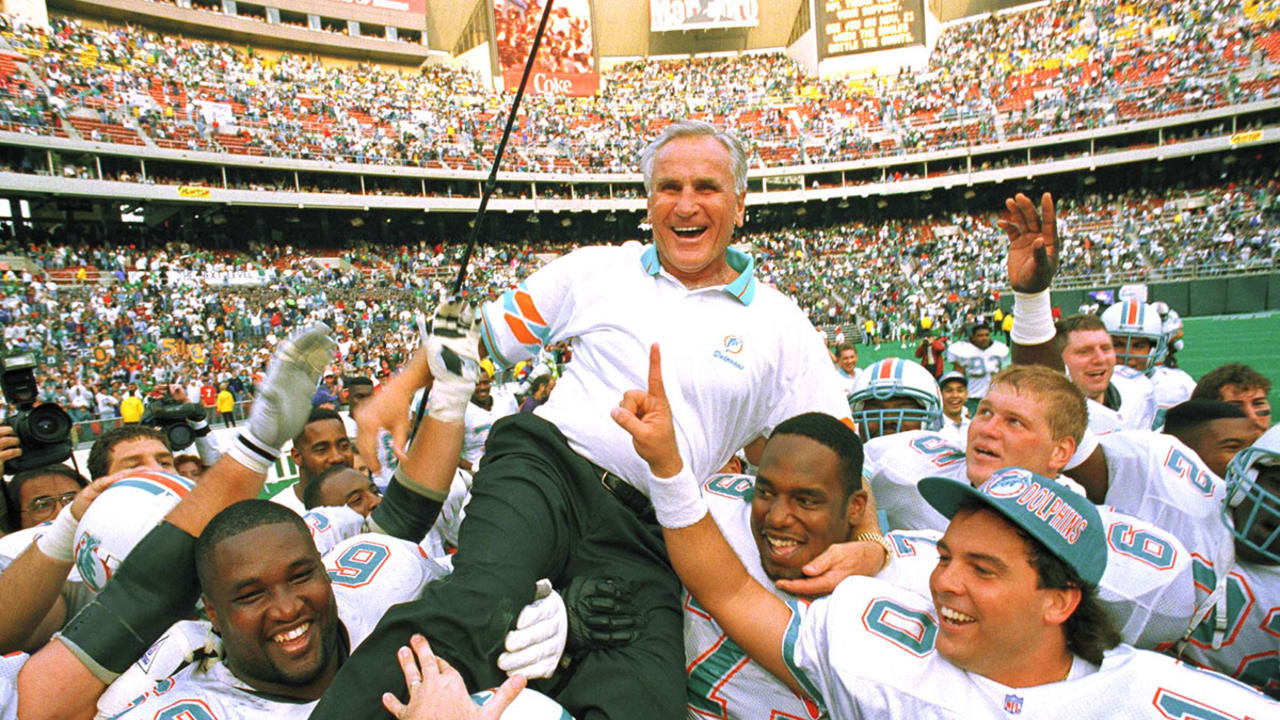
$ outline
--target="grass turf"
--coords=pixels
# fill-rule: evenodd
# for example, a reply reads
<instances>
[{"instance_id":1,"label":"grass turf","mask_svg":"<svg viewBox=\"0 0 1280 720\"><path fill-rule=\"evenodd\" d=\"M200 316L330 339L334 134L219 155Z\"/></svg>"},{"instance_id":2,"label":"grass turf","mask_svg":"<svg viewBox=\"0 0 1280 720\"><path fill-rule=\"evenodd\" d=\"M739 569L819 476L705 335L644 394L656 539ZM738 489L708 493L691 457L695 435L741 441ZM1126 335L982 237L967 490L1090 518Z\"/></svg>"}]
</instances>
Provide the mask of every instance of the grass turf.
<instances>
[{"instance_id":1,"label":"grass turf","mask_svg":"<svg viewBox=\"0 0 1280 720\"><path fill-rule=\"evenodd\" d=\"M1177 354L1178 365L1196 378L1225 363L1242 362L1250 366L1274 382L1269 398L1273 408L1280 408L1280 312L1254 314L1184 318L1184 350ZM904 349L897 343L884 343L878 351L872 345L859 345L859 367L865 367L885 357L902 357L914 360L914 353L919 341L910 341Z\"/></svg>"}]
</instances>

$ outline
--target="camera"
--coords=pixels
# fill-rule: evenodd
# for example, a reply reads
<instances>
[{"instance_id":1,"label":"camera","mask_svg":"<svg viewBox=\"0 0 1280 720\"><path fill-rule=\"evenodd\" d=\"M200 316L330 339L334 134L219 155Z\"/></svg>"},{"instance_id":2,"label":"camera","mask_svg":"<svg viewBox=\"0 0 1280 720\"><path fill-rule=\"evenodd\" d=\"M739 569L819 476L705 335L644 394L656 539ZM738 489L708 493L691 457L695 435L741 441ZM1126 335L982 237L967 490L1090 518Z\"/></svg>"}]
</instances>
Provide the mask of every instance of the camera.
<instances>
[{"instance_id":1,"label":"camera","mask_svg":"<svg viewBox=\"0 0 1280 720\"><path fill-rule=\"evenodd\" d=\"M12 474L65 461L73 454L70 433L73 424L70 416L57 404L47 403L36 406L38 390L34 372L37 363L34 355L29 352L0 357L0 386L6 399L18 407L18 411L6 419L4 424L13 427L19 439L22 455L4 463L4 473Z\"/></svg>"},{"instance_id":2,"label":"camera","mask_svg":"<svg viewBox=\"0 0 1280 720\"><path fill-rule=\"evenodd\" d=\"M143 425L154 427L164 433L168 440L171 450L175 452L192 445L197 437L207 434L209 430L207 426L201 429L194 428L193 423L205 419L205 411L201 405L194 403L177 403L167 398L151 402L139 422Z\"/></svg>"}]
</instances>

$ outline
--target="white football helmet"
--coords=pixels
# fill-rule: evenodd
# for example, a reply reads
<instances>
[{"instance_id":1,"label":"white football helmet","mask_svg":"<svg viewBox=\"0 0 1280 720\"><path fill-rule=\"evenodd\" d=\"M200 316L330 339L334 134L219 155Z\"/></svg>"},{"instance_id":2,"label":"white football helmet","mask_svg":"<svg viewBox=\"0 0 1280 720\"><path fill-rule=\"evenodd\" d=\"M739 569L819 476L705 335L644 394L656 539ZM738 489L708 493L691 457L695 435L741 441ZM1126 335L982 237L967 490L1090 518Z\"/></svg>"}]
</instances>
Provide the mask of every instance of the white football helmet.
<instances>
[{"instance_id":1,"label":"white football helmet","mask_svg":"<svg viewBox=\"0 0 1280 720\"><path fill-rule=\"evenodd\" d=\"M1222 507L1222 520L1239 545L1268 559L1271 563L1280 564L1280 424L1268 430L1251 446L1237 453L1228 465L1226 475L1226 497Z\"/></svg>"},{"instance_id":2,"label":"white football helmet","mask_svg":"<svg viewBox=\"0 0 1280 720\"><path fill-rule=\"evenodd\" d=\"M936 380L922 365L900 358L886 358L871 365L858 376L848 397L853 421L857 424L860 437L864 441L880 436L898 433L905 422L919 422L923 430L936 430L942 427L943 419L941 397ZM865 404L870 400L888 400L894 398L906 398L915 402L919 408L901 409L868 409ZM872 424L876 429L873 435Z\"/></svg>"},{"instance_id":3,"label":"white football helmet","mask_svg":"<svg viewBox=\"0 0 1280 720\"><path fill-rule=\"evenodd\" d=\"M194 482L175 473L140 468L110 485L86 510L77 527L74 539L75 564L85 584L95 592L100 592L121 562L143 537L163 519L194 486Z\"/></svg>"},{"instance_id":4,"label":"white football helmet","mask_svg":"<svg viewBox=\"0 0 1280 720\"><path fill-rule=\"evenodd\" d=\"M1184 328L1183 322L1179 314L1164 303L1154 303L1162 318L1162 330L1165 334L1167 347L1166 352L1161 361L1170 353L1182 351L1184 344L1183 340Z\"/></svg>"},{"instance_id":5,"label":"white football helmet","mask_svg":"<svg viewBox=\"0 0 1280 720\"><path fill-rule=\"evenodd\" d=\"M1152 375L1158 361L1167 353L1167 338L1160 315L1154 305L1133 301L1113 304L1102 313L1101 320L1113 339L1118 364L1129 365L1130 360L1139 358L1141 367L1134 367L1148 375ZM1144 354L1134 350L1133 345L1137 338L1151 342L1151 350Z\"/></svg>"}]
</instances>

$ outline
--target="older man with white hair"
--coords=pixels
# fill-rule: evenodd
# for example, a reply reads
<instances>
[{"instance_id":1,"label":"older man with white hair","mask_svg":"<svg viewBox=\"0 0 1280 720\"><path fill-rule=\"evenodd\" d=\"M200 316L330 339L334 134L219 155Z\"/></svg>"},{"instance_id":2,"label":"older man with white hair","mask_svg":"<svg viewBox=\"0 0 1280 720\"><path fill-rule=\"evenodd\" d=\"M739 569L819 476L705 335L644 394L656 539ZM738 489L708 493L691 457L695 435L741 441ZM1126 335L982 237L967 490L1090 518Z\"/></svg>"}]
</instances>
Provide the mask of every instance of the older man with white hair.
<instances>
[{"instance_id":1,"label":"older man with white hair","mask_svg":"<svg viewBox=\"0 0 1280 720\"><path fill-rule=\"evenodd\" d=\"M536 409L494 423L461 530L453 577L428 588L419 602L394 607L341 671L312 718L349 718L372 712L383 693L404 687L395 652L414 631L427 635L436 654L458 668L471 687L493 686L503 680L494 664L510 614L528 602L536 579L549 576L562 589L577 579L607 576L637 610L637 630L617 634L628 643L601 653L596 646L572 653L570 670L554 694L576 718L675 718L686 713L679 581L672 571L648 495L651 472L633 449L631 437L610 420L610 411L625 390L638 386L649 375L645 349L661 342L680 451L700 476L709 476L743 447L789 417L812 410L847 419L848 408L814 328L794 302L756 280L752 258L729 247L734 231L744 220L748 162L739 140L705 123L685 121L670 125L641 154L653 244L583 248L551 263L483 309L478 328L484 351L501 368L535 356L543 346L574 337L574 358L548 401Z\"/></svg>"}]
</instances>

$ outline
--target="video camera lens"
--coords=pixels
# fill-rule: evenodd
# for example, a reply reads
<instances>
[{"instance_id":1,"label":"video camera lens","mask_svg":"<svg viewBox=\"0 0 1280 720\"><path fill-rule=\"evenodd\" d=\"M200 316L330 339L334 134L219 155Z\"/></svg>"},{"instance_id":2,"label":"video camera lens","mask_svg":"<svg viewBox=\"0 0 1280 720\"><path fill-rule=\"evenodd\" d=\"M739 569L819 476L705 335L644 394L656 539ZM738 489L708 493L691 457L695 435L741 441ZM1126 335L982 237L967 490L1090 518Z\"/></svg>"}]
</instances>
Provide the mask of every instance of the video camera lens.
<instances>
[{"instance_id":1,"label":"video camera lens","mask_svg":"<svg viewBox=\"0 0 1280 720\"><path fill-rule=\"evenodd\" d=\"M191 427L186 424L172 424L165 427L164 430L170 445L175 451L189 446L195 442L195 434Z\"/></svg>"},{"instance_id":2,"label":"video camera lens","mask_svg":"<svg viewBox=\"0 0 1280 720\"><path fill-rule=\"evenodd\" d=\"M13 427L19 439L22 456L4 462L4 474L13 474L45 465L63 462L73 454L70 436L73 424L69 415L55 403L44 403L36 407L38 388L34 372L37 365L34 354L21 353L0 356L0 389L7 400L16 404L19 410L5 419L4 424Z\"/></svg>"},{"instance_id":3,"label":"video camera lens","mask_svg":"<svg viewBox=\"0 0 1280 720\"><path fill-rule=\"evenodd\" d=\"M36 407L30 411L27 420L31 438L38 442L54 444L65 441L70 433L72 422L70 416L57 405L48 404Z\"/></svg>"}]
</instances>

